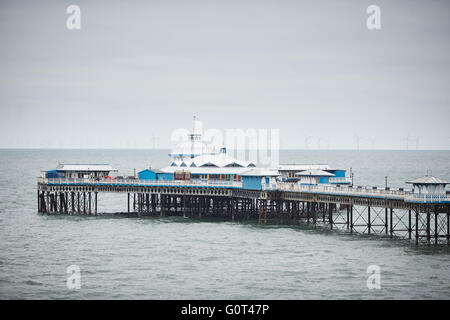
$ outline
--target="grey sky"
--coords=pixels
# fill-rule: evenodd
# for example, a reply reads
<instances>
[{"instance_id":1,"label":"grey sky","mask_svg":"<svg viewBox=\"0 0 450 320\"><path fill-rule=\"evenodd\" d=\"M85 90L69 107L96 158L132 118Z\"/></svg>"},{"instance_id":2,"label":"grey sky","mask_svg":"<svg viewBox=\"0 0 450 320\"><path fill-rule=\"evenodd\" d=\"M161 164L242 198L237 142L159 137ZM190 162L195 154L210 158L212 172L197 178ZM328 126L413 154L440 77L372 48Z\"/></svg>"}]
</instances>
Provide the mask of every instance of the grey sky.
<instances>
[{"instance_id":1,"label":"grey sky","mask_svg":"<svg viewBox=\"0 0 450 320\"><path fill-rule=\"evenodd\" d=\"M171 131L179 127L191 128L194 113L202 119L205 128L280 128L281 148L305 148L305 135L309 136L309 148L317 148L320 136L322 148L355 148L355 134L360 136L360 148L405 149L408 133L410 149L415 149L415 139L420 136L419 149L450 149L450 18L450 1L246 1L74 1L0 1L0 125L0 147L148 148L153 146L152 135L157 135L157 147L168 147ZM371 3L381 6L381 31L369 31L366 27L366 9ZM66 8L71 4L80 5L82 29L70 31L66 27Z\"/></svg>"}]
</instances>

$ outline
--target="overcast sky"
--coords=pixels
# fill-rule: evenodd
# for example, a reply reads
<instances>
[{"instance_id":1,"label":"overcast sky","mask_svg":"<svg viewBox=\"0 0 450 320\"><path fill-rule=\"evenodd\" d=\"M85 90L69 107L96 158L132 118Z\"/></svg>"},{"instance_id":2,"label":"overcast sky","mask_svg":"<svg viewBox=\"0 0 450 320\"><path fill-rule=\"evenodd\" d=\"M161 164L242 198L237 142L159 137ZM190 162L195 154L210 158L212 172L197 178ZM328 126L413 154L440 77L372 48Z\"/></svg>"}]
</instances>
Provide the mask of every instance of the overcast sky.
<instances>
[{"instance_id":1,"label":"overcast sky","mask_svg":"<svg viewBox=\"0 0 450 320\"><path fill-rule=\"evenodd\" d=\"M408 134L410 148L415 149L418 136L418 149L450 149L450 1L344 1L249 1L245 0L153 1L2 1L0 5L0 147L105 148L152 148L155 135L157 147L169 147L171 132L178 128L191 129L193 114L203 120L204 127L224 130L228 128L279 128L281 148L305 148L305 135L311 148L326 149L355 149L358 135L361 149L405 149ZM381 30L368 31L366 8L374 3L381 8ZM81 30L68 30L66 7L75 3L81 7Z\"/></svg>"}]
</instances>

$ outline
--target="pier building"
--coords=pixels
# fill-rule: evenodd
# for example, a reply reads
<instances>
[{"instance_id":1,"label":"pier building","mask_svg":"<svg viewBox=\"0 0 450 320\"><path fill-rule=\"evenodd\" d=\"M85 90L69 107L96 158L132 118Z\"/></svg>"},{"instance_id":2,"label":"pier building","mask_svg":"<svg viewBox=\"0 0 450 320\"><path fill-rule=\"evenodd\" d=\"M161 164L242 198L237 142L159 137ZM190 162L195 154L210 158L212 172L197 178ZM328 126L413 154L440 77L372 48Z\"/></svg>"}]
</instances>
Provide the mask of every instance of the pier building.
<instances>
[{"instance_id":1,"label":"pier building","mask_svg":"<svg viewBox=\"0 0 450 320\"><path fill-rule=\"evenodd\" d=\"M342 169L338 169L332 168L328 165L324 164L285 164L278 166L278 170L284 179L284 181L291 182L297 182L301 184L323 184L346 185L351 185L351 178L346 177L346 170Z\"/></svg>"},{"instance_id":2,"label":"pier building","mask_svg":"<svg viewBox=\"0 0 450 320\"><path fill-rule=\"evenodd\" d=\"M242 189L255 190L276 190L277 186L277 180L276 178L280 176L279 172L275 170L259 169L253 169L246 171L241 174L242 178Z\"/></svg>"},{"instance_id":3,"label":"pier building","mask_svg":"<svg viewBox=\"0 0 450 320\"><path fill-rule=\"evenodd\" d=\"M174 173L172 172L166 172L158 169L154 169L150 168L149 169L145 169L139 172L138 173L138 178L141 180L157 180L161 181L168 180L174 180Z\"/></svg>"},{"instance_id":4,"label":"pier building","mask_svg":"<svg viewBox=\"0 0 450 320\"><path fill-rule=\"evenodd\" d=\"M111 172L117 172L118 170L107 164L59 164L55 170L46 171L45 173L47 178L56 178L79 179L96 179L96 178L100 179L109 176Z\"/></svg>"},{"instance_id":5,"label":"pier building","mask_svg":"<svg viewBox=\"0 0 450 320\"><path fill-rule=\"evenodd\" d=\"M430 175L425 175L425 176L406 182L413 185L413 188L411 197L415 197L420 200L424 198L446 198L446 185L450 183Z\"/></svg>"}]
</instances>

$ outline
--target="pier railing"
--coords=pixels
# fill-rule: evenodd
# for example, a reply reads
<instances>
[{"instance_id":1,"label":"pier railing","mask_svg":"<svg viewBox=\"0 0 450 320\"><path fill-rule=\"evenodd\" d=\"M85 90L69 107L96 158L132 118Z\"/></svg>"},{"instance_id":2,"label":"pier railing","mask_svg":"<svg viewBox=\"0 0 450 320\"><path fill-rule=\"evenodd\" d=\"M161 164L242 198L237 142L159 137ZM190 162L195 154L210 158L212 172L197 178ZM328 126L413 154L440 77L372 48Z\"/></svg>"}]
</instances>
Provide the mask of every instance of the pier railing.
<instances>
[{"instance_id":1,"label":"pier railing","mask_svg":"<svg viewBox=\"0 0 450 320\"><path fill-rule=\"evenodd\" d=\"M242 181L226 181L184 180L169 180L125 179L103 179L99 180L93 179L80 179L58 178L43 178L41 177L37 179L39 183L48 184L70 185L75 184L102 185L113 185L119 186L123 185L142 186L185 186L223 187L242 188Z\"/></svg>"},{"instance_id":2,"label":"pier railing","mask_svg":"<svg viewBox=\"0 0 450 320\"><path fill-rule=\"evenodd\" d=\"M275 190L291 192L300 192L326 194L349 196L356 196L379 197L403 200L407 202L426 203L437 203L450 202L450 197L445 195L429 194L415 194L408 190L398 189L381 189L362 187L336 186L334 185L300 185L292 183L279 182L262 185L262 190L268 191ZM104 185L111 186L169 186L204 187L231 188L243 188L243 181L197 180L167 180L113 179L96 179L48 178L38 177L38 183L54 185L85 185L100 186Z\"/></svg>"},{"instance_id":3,"label":"pier railing","mask_svg":"<svg viewBox=\"0 0 450 320\"><path fill-rule=\"evenodd\" d=\"M271 183L267 184L262 184L262 190L267 190L265 191L274 190L278 190L278 183Z\"/></svg>"},{"instance_id":4,"label":"pier railing","mask_svg":"<svg viewBox=\"0 0 450 320\"><path fill-rule=\"evenodd\" d=\"M279 183L279 190L284 191L301 192L324 193L336 194L341 195L380 196L387 196L393 198L403 199L408 192L401 190L371 189L367 188L344 187L313 185L301 185L289 183Z\"/></svg>"},{"instance_id":5,"label":"pier railing","mask_svg":"<svg viewBox=\"0 0 450 320\"><path fill-rule=\"evenodd\" d=\"M405 201L407 202L428 203L435 203L450 202L450 197L445 195L427 194L414 194L412 193L405 196Z\"/></svg>"}]
</instances>

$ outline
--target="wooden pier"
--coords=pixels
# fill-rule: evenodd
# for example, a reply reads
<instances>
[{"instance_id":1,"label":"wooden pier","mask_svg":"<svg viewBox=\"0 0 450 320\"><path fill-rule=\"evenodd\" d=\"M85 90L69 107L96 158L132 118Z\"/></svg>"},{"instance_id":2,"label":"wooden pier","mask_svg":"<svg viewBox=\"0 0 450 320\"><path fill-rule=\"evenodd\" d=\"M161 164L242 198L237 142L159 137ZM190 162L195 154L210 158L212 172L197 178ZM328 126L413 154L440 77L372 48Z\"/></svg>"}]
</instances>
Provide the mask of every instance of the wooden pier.
<instances>
[{"instance_id":1,"label":"wooden pier","mask_svg":"<svg viewBox=\"0 0 450 320\"><path fill-rule=\"evenodd\" d=\"M144 181L140 180L122 181L99 181L83 179L53 179L39 178L37 194L38 212L44 214L72 214L95 215L103 212L97 207L99 194L106 193L127 193L127 214L158 217L173 216L182 216L190 218L220 218L234 221L245 220L256 220L261 223L294 224L303 223L326 228L344 230L350 233L377 235L395 239L406 239L418 245L450 245L450 197L421 198L402 190L382 190L365 188L304 186L280 183L276 186L262 190L246 190L237 182L226 182L218 183L204 182L194 183L182 181Z\"/></svg>"}]
</instances>

